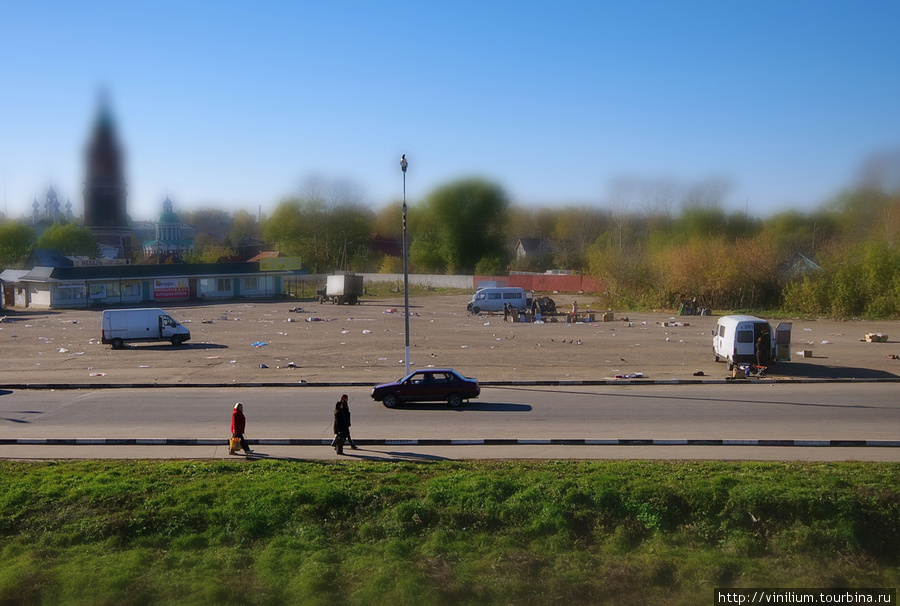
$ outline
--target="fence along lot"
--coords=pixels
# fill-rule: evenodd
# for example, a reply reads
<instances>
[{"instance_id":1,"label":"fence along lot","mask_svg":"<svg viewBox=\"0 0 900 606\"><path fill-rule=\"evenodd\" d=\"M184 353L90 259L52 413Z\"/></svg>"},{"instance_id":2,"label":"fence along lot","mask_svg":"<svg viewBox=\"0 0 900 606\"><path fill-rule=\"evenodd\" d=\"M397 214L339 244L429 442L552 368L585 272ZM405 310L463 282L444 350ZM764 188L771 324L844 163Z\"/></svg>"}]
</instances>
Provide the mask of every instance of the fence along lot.
<instances>
[{"instance_id":1,"label":"fence along lot","mask_svg":"<svg viewBox=\"0 0 900 606\"><path fill-rule=\"evenodd\" d=\"M165 306L166 311L189 328L192 339L178 348L167 344L136 344L119 351L100 344L100 310L21 311L4 309L5 319L0 325L0 384L211 383L378 382L395 379L404 374L404 334L403 299L399 298L365 299L357 306L339 306L306 300L272 302L232 301L215 304ZM712 335L717 316L676 316L671 313L614 312L615 321L600 322L602 309L591 308L588 295L553 295L560 310L569 310L576 299L581 312L595 312L594 322L567 323L563 314L555 324L505 323L501 314L472 316L466 312L467 295L432 295L411 298L410 336L412 368L451 367L482 381L593 380L641 374L647 380L724 379L728 373L724 364L713 362ZM898 378L900 370L900 334L900 321L873 322L786 318L793 321L792 361L769 369L769 380L796 378ZM865 334L879 332L887 335L887 342L865 343ZM796 356L802 350L812 351L813 358Z\"/></svg>"}]
</instances>

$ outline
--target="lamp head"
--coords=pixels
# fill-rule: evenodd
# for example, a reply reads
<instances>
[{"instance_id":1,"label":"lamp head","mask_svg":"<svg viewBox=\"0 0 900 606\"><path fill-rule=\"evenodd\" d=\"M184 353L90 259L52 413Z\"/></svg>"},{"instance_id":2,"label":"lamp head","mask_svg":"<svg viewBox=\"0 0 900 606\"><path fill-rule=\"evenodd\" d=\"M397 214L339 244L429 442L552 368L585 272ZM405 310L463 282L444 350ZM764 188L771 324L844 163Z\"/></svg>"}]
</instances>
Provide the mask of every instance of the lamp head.
<instances>
[{"instance_id":1,"label":"lamp head","mask_svg":"<svg viewBox=\"0 0 900 606\"><path fill-rule=\"evenodd\" d=\"M408 163L405 157L404 153L401 158L400 164L402 172L406 172L407 171Z\"/></svg>"}]
</instances>

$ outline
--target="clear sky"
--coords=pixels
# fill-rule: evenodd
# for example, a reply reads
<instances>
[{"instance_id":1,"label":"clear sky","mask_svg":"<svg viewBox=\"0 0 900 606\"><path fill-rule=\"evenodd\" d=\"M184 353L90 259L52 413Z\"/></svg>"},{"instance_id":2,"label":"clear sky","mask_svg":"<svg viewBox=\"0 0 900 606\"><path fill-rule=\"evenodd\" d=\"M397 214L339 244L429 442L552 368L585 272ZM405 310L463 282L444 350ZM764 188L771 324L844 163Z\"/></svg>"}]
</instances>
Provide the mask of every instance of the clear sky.
<instances>
[{"instance_id":1,"label":"clear sky","mask_svg":"<svg viewBox=\"0 0 900 606\"><path fill-rule=\"evenodd\" d=\"M530 1L379 2L375 1L206 2L38 1L0 0L0 176L5 210L14 217L29 213L35 196L42 202L51 183L79 216L83 211L84 151L101 88L106 87L126 155L129 213L136 219L155 219L167 194L178 211L206 207L268 212L311 177L352 181L373 209L402 197L400 154L408 156L407 200L414 203L442 183L476 174L498 182L519 205L607 204L615 180L672 178L684 183L724 178L732 183L725 206L763 216L788 208L810 211L851 185L867 155L900 147L900 4L897 0L709 2Z\"/></svg>"}]
</instances>

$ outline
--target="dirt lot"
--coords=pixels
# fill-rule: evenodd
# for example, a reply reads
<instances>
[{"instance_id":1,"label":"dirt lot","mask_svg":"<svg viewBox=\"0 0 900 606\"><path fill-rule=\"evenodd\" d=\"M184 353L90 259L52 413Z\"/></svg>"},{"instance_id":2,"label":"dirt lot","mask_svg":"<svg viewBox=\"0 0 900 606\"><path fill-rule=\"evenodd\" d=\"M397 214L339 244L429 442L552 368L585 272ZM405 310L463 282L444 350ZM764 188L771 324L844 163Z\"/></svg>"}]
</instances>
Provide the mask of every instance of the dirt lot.
<instances>
[{"instance_id":1,"label":"dirt lot","mask_svg":"<svg viewBox=\"0 0 900 606\"><path fill-rule=\"evenodd\" d=\"M100 310L50 311L4 310L5 320L0 325L0 384L45 383L278 383L336 381L372 383L398 378L404 371L404 323L402 299L368 299L358 306L337 306L309 301L254 302L231 301L218 304L169 306L165 309L190 329L192 340L177 348L166 343L136 344L120 351L100 343ZM723 363L714 363L711 343L716 317L677 317L667 313L616 313L614 322L520 324L504 323L501 316L471 316L465 312L466 295L431 295L411 298L410 336L412 368L449 366L482 380L593 380L640 373L649 380L691 379L701 371L706 378L721 379L728 374ZM789 318L793 323L793 361L771 368L770 378L871 378L900 376L900 360L890 358L900 354L900 322L835 321ZM887 333L888 343L864 343L865 333ZM574 295L556 295L559 307L570 308ZM811 359L795 355L799 350L812 350ZM589 307L587 299L578 301L580 310Z\"/></svg>"}]
</instances>

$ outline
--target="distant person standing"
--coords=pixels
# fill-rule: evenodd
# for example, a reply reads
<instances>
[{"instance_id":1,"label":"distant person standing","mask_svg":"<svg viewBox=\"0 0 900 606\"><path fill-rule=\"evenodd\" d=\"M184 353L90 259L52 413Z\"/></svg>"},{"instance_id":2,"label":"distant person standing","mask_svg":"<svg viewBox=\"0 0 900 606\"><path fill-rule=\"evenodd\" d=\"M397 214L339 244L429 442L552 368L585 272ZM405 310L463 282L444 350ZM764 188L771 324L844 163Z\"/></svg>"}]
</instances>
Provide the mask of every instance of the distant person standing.
<instances>
[{"instance_id":1,"label":"distant person standing","mask_svg":"<svg viewBox=\"0 0 900 606\"><path fill-rule=\"evenodd\" d=\"M358 448L352 439L350 434L351 418L347 394L343 394L335 406L334 415L334 426L335 440L334 445L337 454L343 454L343 447L345 442L350 444L350 447L354 450Z\"/></svg>"},{"instance_id":2,"label":"distant person standing","mask_svg":"<svg viewBox=\"0 0 900 606\"><path fill-rule=\"evenodd\" d=\"M243 413L243 405L240 401L234 405L233 410L231 428L232 437L240 440L241 447L247 455L253 452L250 448L244 437L246 423L246 419Z\"/></svg>"}]
</instances>

